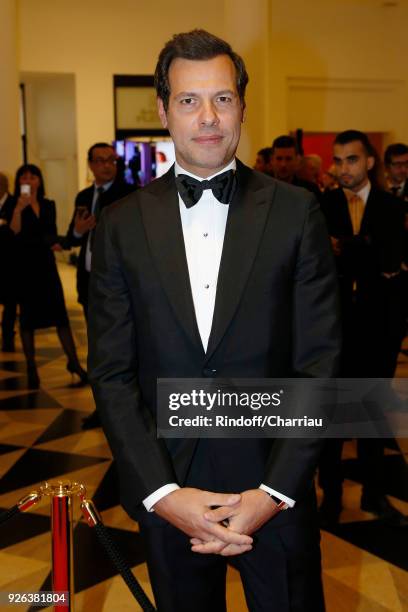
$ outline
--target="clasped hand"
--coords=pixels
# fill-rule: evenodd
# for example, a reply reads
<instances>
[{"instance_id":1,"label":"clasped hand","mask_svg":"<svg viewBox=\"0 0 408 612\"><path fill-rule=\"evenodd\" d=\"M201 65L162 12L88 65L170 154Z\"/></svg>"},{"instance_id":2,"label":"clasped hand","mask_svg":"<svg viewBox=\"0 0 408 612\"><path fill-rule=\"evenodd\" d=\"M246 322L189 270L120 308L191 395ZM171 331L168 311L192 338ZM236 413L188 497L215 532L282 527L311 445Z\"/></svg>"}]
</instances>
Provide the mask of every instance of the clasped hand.
<instances>
[{"instance_id":1,"label":"clasped hand","mask_svg":"<svg viewBox=\"0 0 408 612\"><path fill-rule=\"evenodd\" d=\"M251 535L273 516L275 512L276 504L264 491L257 489L246 491L240 494L222 494L185 487L177 490L167 495L154 505L154 510L158 515L191 537L192 551L202 554L219 554L223 556L231 556L241 554L252 549L253 541Z\"/></svg>"}]
</instances>

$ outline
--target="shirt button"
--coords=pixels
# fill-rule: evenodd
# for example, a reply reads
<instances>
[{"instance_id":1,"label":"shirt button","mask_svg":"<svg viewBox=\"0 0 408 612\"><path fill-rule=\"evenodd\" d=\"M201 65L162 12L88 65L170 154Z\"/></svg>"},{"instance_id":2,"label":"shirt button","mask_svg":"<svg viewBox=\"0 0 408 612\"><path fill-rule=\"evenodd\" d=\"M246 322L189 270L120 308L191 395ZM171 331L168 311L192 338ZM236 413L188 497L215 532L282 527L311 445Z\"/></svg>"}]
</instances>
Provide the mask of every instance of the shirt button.
<instances>
[{"instance_id":1,"label":"shirt button","mask_svg":"<svg viewBox=\"0 0 408 612\"><path fill-rule=\"evenodd\" d=\"M208 284L204 285L205 290L206 289L209 289L210 285Z\"/></svg>"},{"instance_id":2,"label":"shirt button","mask_svg":"<svg viewBox=\"0 0 408 612\"><path fill-rule=\"evenodd\" d=\"M208 237L208 233L207 232L203 234L204 239L205 238Z\"/></svg>"}]
</instances>

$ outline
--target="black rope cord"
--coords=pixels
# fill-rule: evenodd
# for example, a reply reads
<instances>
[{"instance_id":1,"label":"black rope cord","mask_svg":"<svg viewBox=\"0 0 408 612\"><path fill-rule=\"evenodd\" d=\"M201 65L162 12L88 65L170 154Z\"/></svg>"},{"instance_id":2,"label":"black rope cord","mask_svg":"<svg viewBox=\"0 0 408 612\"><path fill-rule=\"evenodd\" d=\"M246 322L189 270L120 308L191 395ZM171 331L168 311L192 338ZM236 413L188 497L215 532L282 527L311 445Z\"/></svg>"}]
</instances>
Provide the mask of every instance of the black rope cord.
<instances>
[{"instance_id":1,"label":"black rope cord","mask_svg":"<svg viewBox=\"0 0 408 612\"><path fill-rule=\"evenodd\" d=\"M156 608L154 608L141 586L131 571L128 565L122 556L106 528L102 523L98 523L94 527L100 541L113 563L121 575L126 584L138 602L144 612L156 612Z\"/></svg>"},{"instance_id":2,"label":"black rope cord","mask_svg":"<svg viewBox=\"0 0 408 612\"><path fill-rule=\"evenodd\" d=\"M14 516L19 513L19 509L18 505L16 505L11 508L0 513L0 524L4 523L11 519Z\"/></svg>"}]
</instances>

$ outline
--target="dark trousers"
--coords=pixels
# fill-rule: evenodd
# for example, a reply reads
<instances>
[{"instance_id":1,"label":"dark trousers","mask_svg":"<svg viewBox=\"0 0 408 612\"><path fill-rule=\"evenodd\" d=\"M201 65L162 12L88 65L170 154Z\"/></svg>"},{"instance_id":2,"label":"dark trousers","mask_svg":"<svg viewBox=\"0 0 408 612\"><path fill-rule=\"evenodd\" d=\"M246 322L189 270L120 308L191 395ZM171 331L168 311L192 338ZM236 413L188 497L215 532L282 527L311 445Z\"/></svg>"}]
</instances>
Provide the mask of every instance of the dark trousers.
<instances>
[{"instance_id":1,"label":"dark trousers","mask_svg":"<svg viewBox=\"0 0 408 612\"><path fill-rule=\"evenodd\" d=\"M2 330L2 338L4 342L12 341L14 337L14 330L17 313L17 301L13 300L5 300L3 309L1 326Z\"/></svg>"},{"instance_id":2,"label":"dark trousers","mask_svg":"<svg viewBox=\"0 0 408 612\"><path fill-rule=\"evenodd\" d=\"M359 477L363 485L363 495L376 497L385 494L384 471L384 441L381 439L369 438L359 438L357 442L358 467ZM319 483L324 492L325 496L334 502L340 502L342 493L342 484L344 476L341 458L343 443L343 439L327 439L321 453L319 469Z\"/></svg>"},{"instance_id":3,"label":"dark trousers","mask_svg":"<svg viewBox=\"0 0 408 612\"><path fill-rule=\"evenodd\" d=\"M254 548L249 552L227 559L218 555L203 555L191 552L189 537L164 521L157 518L156 527L151 521L149 526L141 524L141 530L146 546L149 574L159 612L225 612L225 581L228 562L240 572L248 608L252 612L324 612L324 602L321 578L320 535L313 507L312 511L301 516L300 520L289 521L291 510L284 511L288 520L284 525L279 523L280 516L273 519L256 532ZM223 462L221 452L223 440L200 440L186 485L208 490L229 492L254 488L245 472L251 464L256 471L260 456L249 444L245 449L238 440L230 441ZM230 466L234 466L233 480L243 473L241 489L235 484L231 487L224 481ZM237 448L241 448L241 454L234 454Z\"/></svg>"}]
</instances>

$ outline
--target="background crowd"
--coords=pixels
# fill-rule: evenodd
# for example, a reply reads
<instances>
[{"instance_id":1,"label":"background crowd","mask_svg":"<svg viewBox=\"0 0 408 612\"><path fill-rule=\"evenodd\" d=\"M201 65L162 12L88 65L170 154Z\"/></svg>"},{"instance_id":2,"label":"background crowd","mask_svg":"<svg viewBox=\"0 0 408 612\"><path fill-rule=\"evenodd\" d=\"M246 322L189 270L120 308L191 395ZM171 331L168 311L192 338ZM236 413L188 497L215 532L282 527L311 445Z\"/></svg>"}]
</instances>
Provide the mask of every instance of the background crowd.
<instances>
[{"instance_id":1,"label":"background crowd","mask_svg":"<svg viewBox=\"0 0 408 612\"><path fill-rule=\"evenodd\" d=\"M354 130L349 130L337 135L333 145L333 164L323 169L321 158L315 154L303 155L301 144L294 136L282 135L274 139L272 146L259 149L254 167L258 171L314 193L325 216L337 266L343 328L343 346L340 377L392 378L395 374L397 359L406 330L408 308L408 146L402 143L389 144L382 160L364 133ZM78 361L55 257L55 252L79 247L77 262L77 292L86 320L88 315L88 291L94 233L102 209L130 193L135 188L124 181L115 149L109 143L99 142L91 146L88 152L88 164L94 178L93 184L77 194L71 222L65 236L57 235L55 202L47 198L41 170L36 165L26 164L17 169L13 193L4 174L0 173L0 256L1 260L0 301L3 305L1 326L3 352L13 352L17 318L27 365L28 386L35 389L41 386L35 360L35 329L55 327L67 360L67 370L79 377L80 384L87 384L87 374ZM361 438L358 442L358 454L363 476L362 509L372 512L394 526L406 527L408 520L391 505L384 493L383 440ZM343 440L329 440L323 453L320 468L320 484L325 493L320 513L322 526L337 524L342 507L342 481L341 462ZM95 411L84 420L83 428L91 428L100 425Z\"/></svg>"}]
</instances>

